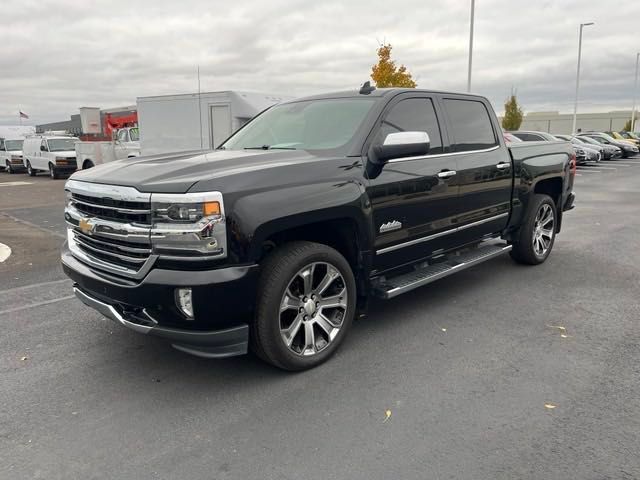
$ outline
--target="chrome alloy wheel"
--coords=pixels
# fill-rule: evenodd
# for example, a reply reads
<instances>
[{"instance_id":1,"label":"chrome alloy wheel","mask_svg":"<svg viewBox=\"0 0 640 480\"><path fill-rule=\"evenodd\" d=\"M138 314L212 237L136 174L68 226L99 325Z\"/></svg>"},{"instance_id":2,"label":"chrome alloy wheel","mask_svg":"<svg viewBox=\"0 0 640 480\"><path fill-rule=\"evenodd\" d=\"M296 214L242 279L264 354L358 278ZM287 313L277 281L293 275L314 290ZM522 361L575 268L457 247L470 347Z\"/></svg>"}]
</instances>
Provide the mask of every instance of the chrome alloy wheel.
<instances>
[{"instance_id":1,"label":"chrome alloy wheel","mask_svg":"<svg viewBox=\"0 0 640 480\"><path fill-rule=\"evenodd\" d=\"M555 221L553 209L547 204L543 204L538 211L534 223L534 229L532 242L534 251L537 256L540 257L544 256L550 248L553 238Z\"/></svg>"},{"instance_id":2,"label":"chrome alloy wheel","mask_svg":"<svg viewBox=\"0 0 640 480\"><path fill-rule=\"evenodd\" d=\"M286 346L295 354L303 356L315 355L328 347L338 334L347 313L348 295L345 281L341 273L331 264L324 262L314 262L304 267L297 272L290 281L283 295L280 303L279 324L281 337Z\"/></svg>"}]
</instances>

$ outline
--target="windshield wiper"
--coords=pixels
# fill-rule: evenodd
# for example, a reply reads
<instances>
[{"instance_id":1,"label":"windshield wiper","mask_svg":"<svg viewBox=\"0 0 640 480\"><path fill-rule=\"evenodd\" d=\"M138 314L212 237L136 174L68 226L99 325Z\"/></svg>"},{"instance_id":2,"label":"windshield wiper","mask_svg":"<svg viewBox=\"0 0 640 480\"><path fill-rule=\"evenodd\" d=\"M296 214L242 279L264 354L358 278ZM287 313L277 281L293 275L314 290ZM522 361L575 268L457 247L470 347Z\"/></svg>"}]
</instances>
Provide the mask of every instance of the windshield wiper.
<instances>
[{"instance_id":1,"label":"windshield wiper","mask_svg":"<svg viewBox=\"0 0 640 480\"><path fill-rule=\"evenodd\" d=\"M263 146L248 147L244 147L245 150L268 150L272 149L289 150L296 150L296 148L292 147L282 147L278 146L262 145Z\"/></svg>"}]
</instances>

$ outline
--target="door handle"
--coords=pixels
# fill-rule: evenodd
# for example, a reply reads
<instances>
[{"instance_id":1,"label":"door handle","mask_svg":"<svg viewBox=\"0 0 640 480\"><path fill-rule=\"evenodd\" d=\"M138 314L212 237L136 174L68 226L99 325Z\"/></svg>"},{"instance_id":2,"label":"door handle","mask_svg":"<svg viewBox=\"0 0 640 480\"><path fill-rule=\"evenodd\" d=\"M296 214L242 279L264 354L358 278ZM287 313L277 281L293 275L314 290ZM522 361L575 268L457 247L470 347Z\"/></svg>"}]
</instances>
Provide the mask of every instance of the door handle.
<instances>
[{"instance_id":1,"label":"door handle","mask_svg":"<svg viewBox=\"0 0 640 480\"><path fill-rule=\"evenodd\" d=\"M511 164L506 162L502 162L496 165L496 167L500 170L504 170L510 168Z\"/></svg>"},{"instance_id":2,"label":"door handle","mask_svg":"<svg viewBox=\"0 0 640 480\"><path fill-rule=\"evenodd\" d=\"M437 174L438 177L444 179L449 178L455 175L456 175L457 172L453 170L445 170L447 171L442 171Z\"/></svg>"}]
</instances>

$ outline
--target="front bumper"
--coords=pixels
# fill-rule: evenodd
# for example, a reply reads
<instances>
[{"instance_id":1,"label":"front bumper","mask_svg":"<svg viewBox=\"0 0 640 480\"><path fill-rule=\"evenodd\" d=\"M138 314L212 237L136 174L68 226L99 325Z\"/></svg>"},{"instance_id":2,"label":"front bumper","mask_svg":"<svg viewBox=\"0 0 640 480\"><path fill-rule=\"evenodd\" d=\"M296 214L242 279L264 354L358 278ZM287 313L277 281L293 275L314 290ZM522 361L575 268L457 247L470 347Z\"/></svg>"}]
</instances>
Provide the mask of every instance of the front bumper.
<instances>
[{"instance_id":1,"label":"front bumper","mask_svg":"<svg viewBox=\"0 0 640 480\"><path fill-rule=\"evenodd\" d=\"M107 317L128 328L143 334L160 337L170 341L175 348L202 357L223 357L247 353L248 343L248 324L251 320L254 306L258 269L257 265L241 266L198 271L188 271L154 268L140 281L125 279L91 268L74 257L65 244L61 256L63 270L74 282L74 290L78 298ZM187 319L175 304L175 289L179 287L190 287L192 291L194 319Z\"/></svg>"},{"instance_id":2,"label":"front bumper","mask_svg":"<svg viewBox=\"0 0 640 480\"><path fill-rule=\"evenodd\" d=\"M95 309L106 317L126 327L139 333L155 336L169 340L174 348L195 355L208 358L218 358L239 355L247 353L248 339L248 325L244 324L236 327L223 330L211 331L195 331L163 327L153 323L151 319L145 322L138 317L129 315L115 306L102 301L81 290L78 286L74 286L74 293L84 304Z\"/></svg>"}]
</instances>

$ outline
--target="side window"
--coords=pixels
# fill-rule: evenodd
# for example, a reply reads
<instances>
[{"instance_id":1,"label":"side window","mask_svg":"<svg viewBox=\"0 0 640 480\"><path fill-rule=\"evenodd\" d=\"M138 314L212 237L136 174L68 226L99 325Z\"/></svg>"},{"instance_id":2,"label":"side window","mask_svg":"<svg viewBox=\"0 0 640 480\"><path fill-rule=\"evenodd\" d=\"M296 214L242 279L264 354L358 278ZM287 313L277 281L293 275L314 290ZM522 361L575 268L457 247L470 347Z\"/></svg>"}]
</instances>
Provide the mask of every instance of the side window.
<instances>
[{"instance_id":1,"label":"side window","mask_svg":"<svg viewBox=\"0 0 640 480\"><path fill-rule=\"evenodd\" d=\"M121 142L127 142L127 130L120 130L118 133L118 140Z\"/></svg>"},{"instance_id":2,"label":"side window","mask_svg":"<svg viewBox=\"0 0 640 480\"><path fill-rule=\"evenodd\" d=\"M47 144L45 139L43 139L41 143L41 151L43 146L44 147L44 151L48 151Z\"/></svg>"},{"instance_id":3,"label":"side window","mask_svg":"<svg viewBox=\"0 0 640 480\"><path fill-rule=\"evenodd\" d=\"M456 152L460 152L484 149L498 145L489 114L485 106L482 102L472 100L444 99L444 106L450 121L452 131L451 140Z\"/></svg>"},{"instance_id":4,"label":"side window","mask_svg":"<svg viewBox=\"0 0 640 480\"><path fill-rule=\"evenodd\" d=\"M376 138L376 142L382 143L388 134L397 132L408 131L424 131L430 136L430 154L438 154L443 152L440 130L437 118L432 101L426 98L411 98L402 100L395 105L386 113Z\"/></svg>"},{"instance_id":5,"label":"side window","mask_svg":"<svg viewBox=\"0 0 640 480\"><path fill-rule=\"evenodd\" d=\"M4 139L0 139L0 151L4 151L5 149L4 143Z\"/></svg>"}]
</instances>

